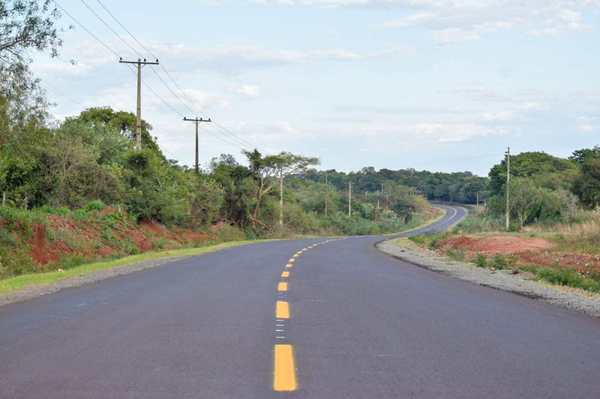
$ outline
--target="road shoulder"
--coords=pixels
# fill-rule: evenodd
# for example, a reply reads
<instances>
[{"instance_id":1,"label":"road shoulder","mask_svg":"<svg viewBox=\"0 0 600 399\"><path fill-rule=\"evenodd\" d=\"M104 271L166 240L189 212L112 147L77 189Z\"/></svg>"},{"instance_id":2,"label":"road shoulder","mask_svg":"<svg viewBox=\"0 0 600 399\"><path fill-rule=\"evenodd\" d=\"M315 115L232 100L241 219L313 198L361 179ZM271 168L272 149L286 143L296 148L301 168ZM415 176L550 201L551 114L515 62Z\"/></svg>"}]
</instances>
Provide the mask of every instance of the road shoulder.
<instances>
[{"instance_id":1,"label":"road shoulder","mask_svg":"<svg viewBox=\"0 0 600 399\"><path fill-rule=\"evenodd\" d=\"M76 287L123 275L145 270L175 262L189 257L198 256L239 246L264 242L273 240L256 240L250 241L227 242L198 248L188 248L158 252L151 252L118 259L81 265L72 269L53 271L45 273L36 273L14 277L0 281L0 307L7 304L29 300L44 295L51 294L66 288Z\"/></svg>"},{"instance_id":2,"label":"road shoulder","mask_svg":"<svg viewBox=\"0 0 600 399\"><path fill-rule=\"evenodd\" d=\"M535 280L526 274L513 274L509 271L499 270L495 271L479 268L467 263L454 261L438 255L432 251L421 248L406 238L382 241L376 245L379 250L393 257L414 265L455 278L471 282L480 285L509 292L576 310L595 317L600 317L600 295L590 293L580 289L553 285Z\"/></svg>"}]
</instances>

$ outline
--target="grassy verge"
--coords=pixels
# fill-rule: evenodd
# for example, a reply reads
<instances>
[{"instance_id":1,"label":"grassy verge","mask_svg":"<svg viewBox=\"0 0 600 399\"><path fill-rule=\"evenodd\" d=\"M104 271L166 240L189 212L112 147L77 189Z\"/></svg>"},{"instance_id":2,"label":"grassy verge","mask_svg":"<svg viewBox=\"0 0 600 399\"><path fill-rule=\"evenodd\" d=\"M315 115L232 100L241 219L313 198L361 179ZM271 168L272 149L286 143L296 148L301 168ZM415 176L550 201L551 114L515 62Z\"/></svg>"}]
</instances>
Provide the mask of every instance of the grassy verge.
<instances>
[{"instance_id":1,"label":"grassy verge","mask_svg":"<svg viewBox=\"0 0 600 399\"><path fill-rule=\"evenodd\" d=\"M149 260L154 260L163 258L192 256L205 254L233 247L266 241L267 240L235 241L222 243L203 247L193 248L188 248L157 252L147 252L142 254L130 256L113 260L91 263L78 266L62 271L54 271L43 273L31 273L5 279L0 281L0 295L9 293L33 286L48 285L68 278L85 275L99 271L138 263Z\"/></svg>"},{"instance_id":2,"label":"grassy verge","mask_svg":"<svg viewBox=\"0 0 600 399\"><path fill-rule=\"evenodd\" d=\"M525 265L519 264L519 260L517 256L500 254L489 256L478 252L474 257L467 259L466 254L461 249L449 249L444 255L454 261L464 262L472 265L476 267L492 270L509 270L516 273L527 272L532 274L536 280L556 285L581 289L593 293L600 293L600 275L596 274L584 274L572 269L561 268L558 264L556 267L549 267L537 265ZM420 247L435 250L439 241L449 236L450 232L424 236L410 237L408 240ZM397 244L402 246L404 244L400 240Z\"/></svg>"}]
</instances>

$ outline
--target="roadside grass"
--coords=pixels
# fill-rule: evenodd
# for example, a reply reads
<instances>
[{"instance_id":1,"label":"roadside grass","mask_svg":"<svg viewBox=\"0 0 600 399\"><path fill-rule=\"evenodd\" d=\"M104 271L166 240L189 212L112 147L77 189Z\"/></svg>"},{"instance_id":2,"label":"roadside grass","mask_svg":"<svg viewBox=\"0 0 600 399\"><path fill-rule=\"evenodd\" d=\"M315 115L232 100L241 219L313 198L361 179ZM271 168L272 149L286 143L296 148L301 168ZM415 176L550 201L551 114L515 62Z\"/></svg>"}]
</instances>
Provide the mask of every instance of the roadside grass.
<instances>
[{"instance_id":1,"label":"roadside grass","mask_svg":"<svg viewBox=\"0 0 600 399\"><path fill-rule=\"evenodd\" d=\"M272 240L246 240L244 241L234 241L200 247L179 249L156 252L148 252L117 259L80 265L65 270L53 271L42 273L31 273L0 280L0 295L10 293L33 286L48 285L68 278L85 275L99 271L124 266L130 265L149 260L154 260L173 257L187 257L205 254L229 248L261 242L274 241Z\"/></svg>"},{"instance_id":2,"label":"roadside grass","mask_svg":"<svg viewBox=\"0 0 600 399\"><path fill-rule=\"evenodd\" d=\"M600 274L594 273L583 274L575 270L562 268L558 265L555 267L549 267L534 265L522 265L518 264L518 257L513 255L505 255L499 254L492 256L488 256L482 253L478 253L473 257L468 260L463 250L455 249L450 249L445 254L449 259L474 265L475 267L493 270L508 270L516 273L525 272L531 273L535 279L554 285L562 286L581 289L593 293L600 293ZM449 233L441 233L439 234L411 237L407 239L420 247L435 250L437 244L440 240L449 236ZM402 241L398 241L398 245L402 245Z\"/></svg>"},{"instance_id":3,"label":"roadside grass","mask_svg":"<svg viewBox=\"0 0 600 399\"><path fill-rule=\"evenodd\" d=\"M521 270L528 271L535 275L537 279L551 284L581 289L593 293L600 293L600 275L593 274L588 276L581 274L574 270L566 269L558 269L534 266L526 266L520 268Z\"/></svg>"}]
</instances>

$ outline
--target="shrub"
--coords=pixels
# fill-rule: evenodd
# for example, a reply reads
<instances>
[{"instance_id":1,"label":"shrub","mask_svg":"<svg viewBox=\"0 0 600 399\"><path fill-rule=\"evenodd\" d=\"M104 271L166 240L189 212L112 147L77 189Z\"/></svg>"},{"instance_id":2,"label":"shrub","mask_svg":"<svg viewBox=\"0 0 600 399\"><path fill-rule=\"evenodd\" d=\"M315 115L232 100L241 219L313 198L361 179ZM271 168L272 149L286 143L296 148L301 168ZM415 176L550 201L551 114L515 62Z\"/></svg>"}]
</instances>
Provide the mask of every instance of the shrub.
<instances>
[{"instance_id":1,"label":"shrub","mask_svg":"<svg viewBox=\"0 0 600 399\"><path fill-rule=\"evenodd\" d=\"M509 263L506 257L502 255L498 254L492 258L491 262L491 266L495 268L495 269L502 270L507 268L509 264Z\"/></svg>"},{"instance_id":2,"label":"shrub","mask_svg":"<svg viewBox=\"0 0 600 399\"><path fill-rule=\"evenodd\" d=\"M585 277L573 270L565 269L560 269L540 268L535 271L537 277L550 283L555 284L583 289L594 292L600 292L600 279L596 278Z\"/></svg>"},{"instance_id":3,"label":"shrub","mask_svg":"<svg viewBox=\"0 0 600 399\"><path fill-rule=\"evenodd\" d=\"M486 268L488 265L487 257L484 254L478 253L475 258L474 261L475 265L478 267L482 268Z\"/></svg>"},{"instance_id":4,"label":"shrub","mask_svg":"<svg viewBox=\"0 0 600 399\"><path fill-rule=\"evenodd\" d=\"M98 211L102 210L107 206L100 200L96 200L89 202L85 207L84 209L89 212L92 211Z\"/></svg>"}]
</instances>

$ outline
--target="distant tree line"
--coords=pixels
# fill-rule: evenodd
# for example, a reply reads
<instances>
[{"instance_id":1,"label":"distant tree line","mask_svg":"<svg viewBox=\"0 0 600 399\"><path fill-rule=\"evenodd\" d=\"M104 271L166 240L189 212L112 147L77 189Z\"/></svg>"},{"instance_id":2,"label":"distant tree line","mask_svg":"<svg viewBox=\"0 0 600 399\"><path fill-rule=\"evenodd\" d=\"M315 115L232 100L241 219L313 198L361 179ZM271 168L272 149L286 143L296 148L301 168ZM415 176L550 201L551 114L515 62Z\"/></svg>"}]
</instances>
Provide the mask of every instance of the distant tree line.
<instances>
[{"instance_id":1,"label":"distant tree line","mask_svg":"<svg viewBox=\"0 0 600 399\"><path fill-rule=\"evenodd\" d=\"M369 192L373 193L380 192L386 193L386 187L395 184L412 188L414 194L423 195L429 200L475 204L478 198L483 201L487 195L488 185L488 178L480 177L468 172L445 173L441 172L417 171L413 169L394 170L386 169L377 170L372 167L365 167L359 171L346 173L333 170L322 171L310 170L303 176L313 181L324 181L326 177L329 182L339 190L345 190L350 181L359 193Z\"/></svg>"}]
</instances>

